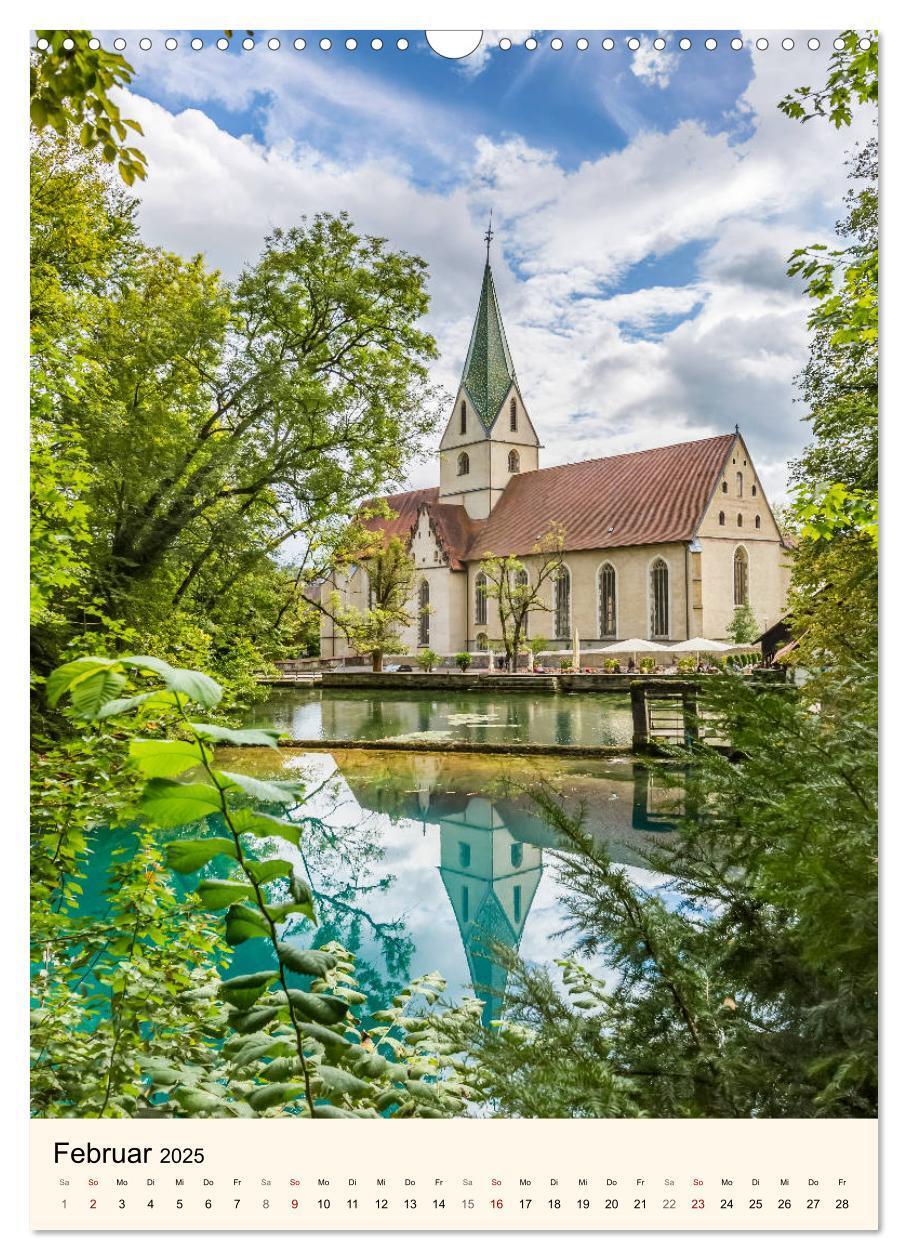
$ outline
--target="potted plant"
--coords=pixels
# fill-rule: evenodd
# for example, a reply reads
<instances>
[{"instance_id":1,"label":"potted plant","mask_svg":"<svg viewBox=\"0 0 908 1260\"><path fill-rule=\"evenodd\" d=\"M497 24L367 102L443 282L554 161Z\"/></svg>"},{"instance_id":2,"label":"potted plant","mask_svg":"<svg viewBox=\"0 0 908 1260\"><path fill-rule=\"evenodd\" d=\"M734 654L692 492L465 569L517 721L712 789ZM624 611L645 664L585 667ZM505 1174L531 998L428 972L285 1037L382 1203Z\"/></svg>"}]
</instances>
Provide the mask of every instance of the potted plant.
<instances>
[{"instance_id":1,"label":"potted plant","mask_svg":"<svg viewBox=\"0 0 908 1260\"><path fill-rule=\"evenodd\" d=\"M458 653L454 657L454 663L460 667L462 673L465 673L472 663L472 657L471 652L463 651Z\"/></svg>"},{"instance_id":2,"label":"potted plant","mask_svg":"<svg viewBox=\"0 0 908 1260\"><path fill-rule=\"evenodd\" d=\"M696 672L696 658L692 656L684 656L679 659L677 665L678 672L687 674Z\"/></svg>"},{"instance_id":3,"label":"potted plant","mask_svg":"<svg viewBox=\"0 0 908 1260\"><path fill-rule=\"evenodd\" d=\"M603 662L603 670L607 673L615 673L620 672L620 663L618 658L606 658Z\"/></svg>"},{"instance_id":4,"label":"potted plant","mask_svg":"<svg viewBox=\"0 0 908 1260\"><path fill-rule=\"evenodd\" d=\"M435 665L439 664L443 658L429 647L419 652L416 658L422 669L428 672L432 672Z\"/></svg>"},{"instance_id":5,"label":"potted plant","mask_svg":"<svg viewBox=\"0 0 908 1260\"><path fill-rule=\"evenodd\" d=\"M644 673L652 673L655 669L656 663L654 657L642 657L639 663L640 671Z\"/></svg>"}]
</instances>

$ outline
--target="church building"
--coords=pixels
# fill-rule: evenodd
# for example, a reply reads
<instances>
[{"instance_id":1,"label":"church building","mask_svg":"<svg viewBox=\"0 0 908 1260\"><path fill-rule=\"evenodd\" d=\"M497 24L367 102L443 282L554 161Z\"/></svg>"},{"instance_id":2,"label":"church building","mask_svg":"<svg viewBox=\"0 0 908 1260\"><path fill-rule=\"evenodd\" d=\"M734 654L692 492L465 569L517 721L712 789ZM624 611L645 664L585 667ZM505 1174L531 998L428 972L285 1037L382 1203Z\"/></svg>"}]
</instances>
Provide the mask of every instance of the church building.
<instances>
[{"instance_id":1,"label":"church building","mask_svg":"<svg viewBox=\"0 0 908 1260\"><path fill-rule=\"evenodd\" d=\"M583 649L603 649L620 640L636 637L670 644L696 636L725 640L736 607L749 605L761 630L775 623L783 613L788 579L787 549L739 428L707 438L553 467L540 467L540 439L517 380L487 254L478 307L459 389L440 445L438 486L387 496L394 518L366 521L367 528L407 539L417 568L412 624L400 636L411 654L428 647L445 657L463 650L482 651L500 635L497 613L480 569L484 556L514 556L530 566L537 541L555 522L564 532L563 567L551 586L546 609L530 612L526 636L545 638L553 650L571 647L575 625ZM337 589L346 603L365 608L368 598L364 573L354 565L349 573L335 574L323 587L323 599ZM348 656L351 650L328 617L322 617L322 657Z\"/></svg>"}]
</instances>

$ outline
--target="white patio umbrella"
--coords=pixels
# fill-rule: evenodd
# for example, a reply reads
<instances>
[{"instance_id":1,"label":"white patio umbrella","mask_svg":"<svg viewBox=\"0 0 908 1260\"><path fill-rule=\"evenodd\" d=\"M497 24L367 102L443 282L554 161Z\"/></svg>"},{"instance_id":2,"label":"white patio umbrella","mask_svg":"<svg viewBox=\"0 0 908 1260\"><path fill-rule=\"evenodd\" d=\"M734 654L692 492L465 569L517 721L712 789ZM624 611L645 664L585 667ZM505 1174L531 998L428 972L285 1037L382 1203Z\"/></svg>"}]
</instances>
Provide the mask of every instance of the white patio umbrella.
<instances>
[{"instance_id":1,"label":"white patio umbrella","mask_svg":"<svg viewBox=\"0 0 908 1260\"><path fill-rule=\"evenodd\" d=\"M729 644L702 637L694 637L673 646L673 651L679 654L695 654L699 665L700 654L721 653L740 650L741 645Z\"/></svg>"},{"instance_id":2,"label":"white patio umbrella","mask_svg":"<svg viewBox=\"0 0 908 1260\"><path fill-rule=\"evenodd\" d=\"M633 655L672 652L677 650L673 647L659 644L639 638L631 638L610 646L608 650L614 653L625 653Z\"/></svg>"}]
</instances>

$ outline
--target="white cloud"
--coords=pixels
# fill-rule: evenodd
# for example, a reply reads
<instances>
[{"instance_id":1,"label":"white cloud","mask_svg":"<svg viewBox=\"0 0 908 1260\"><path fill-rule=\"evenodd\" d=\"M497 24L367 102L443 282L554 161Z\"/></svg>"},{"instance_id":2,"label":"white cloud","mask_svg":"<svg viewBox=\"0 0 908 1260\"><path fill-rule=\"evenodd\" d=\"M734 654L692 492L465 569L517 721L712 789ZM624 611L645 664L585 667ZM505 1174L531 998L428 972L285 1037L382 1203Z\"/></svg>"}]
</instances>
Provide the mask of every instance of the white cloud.
<instances>
[{"instance_id":1,"label":"white cloud","mask_svg":"<svg viewBox=\"0 0 908 1260\"><path fill-rule=\"evenodd\" d=\"M552 153L518 137L463 143L463 119L436 106L427 124L414 98L387 90L377 101L373 79L312 61L302 80L290 62L269 61L272 94L266 109L263 143L230 135L198 109L175 113L134 95L125 111L143 124L151 175L142 190L141 225L148 239L189 254L201 250L230 276L257 255L265 232L321 210L349 210L358 229L386 236L429 261L432 302L429 324L440 345L436 379L452 392L459 378L481 278L485 216L493 203L497 226L493 254L497 285L521 386L551 464L726 431L740 423L773 497L784 489L784 460L797 453L806 436L791 382L807 354L806 305L799 285L785 275L785 260L795 246L827 238L845 189L844 152L869 133L865 118L844 134L818 120L800 127L775 107L794 81L815 81L819 70L784 56L754 53L755 73L736 108L748 131L712 132L693 120L680 122L669 132L639 131L625 148L566 171ZM215 65L206 82L187 79L189 58L168 62L168 90L231 101L234 109L248 108L262 87L261 73ZM673 283L657 270L652 284L638 279L621 291L632 268L681 249L701 250L695 270ZM385 142L327 156L319 138L325 115L334 113L337 128L361 128ZM431 187L412 169L406 146L432 144L450 178ZM413 470L414 484L430 484L437 474L434 462Z\"/></svg>"},{"instance_id":2,"label":"white cloud","mask_svg":"<svg viewBox=\"0 0 908 1260\"><path fill-rule=\"evenodd\" d=\"M532 30L502 30L484 30L482 39L474 52L468 56L458 61L458 69L470 78L476 77L485 70L494 52L499 46L501 40L506 38L510 40L513 45L521 44L533 34Z\"/></svg>"},{"instance_id":3,"label":"white cloud","mask_svg":"<svg viewBox=\"0 0 908 1260\"><path fill-rule=\"evenodd\" d=\"M667 88L680 62L680 53L670 52L667 47L661 51L655 48L651 40L645 36L641 36L640 46L634 53L630 67L633 74L649 85L663 89ZM666 37L666 32L659 32L662 37Z\"/></svg>"}]
</instances>

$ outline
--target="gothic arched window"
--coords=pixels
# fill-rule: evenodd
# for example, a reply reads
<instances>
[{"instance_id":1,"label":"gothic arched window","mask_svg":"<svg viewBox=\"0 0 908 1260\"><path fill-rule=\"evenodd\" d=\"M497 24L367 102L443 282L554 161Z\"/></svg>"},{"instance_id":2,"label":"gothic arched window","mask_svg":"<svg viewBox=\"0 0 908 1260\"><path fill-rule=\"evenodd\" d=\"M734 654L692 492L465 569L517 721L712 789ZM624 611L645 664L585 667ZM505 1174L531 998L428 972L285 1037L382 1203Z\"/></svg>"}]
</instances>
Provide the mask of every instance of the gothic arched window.
<instances>
[{"instance_id":1,"label":"gothic arched window","mask_svg":"<svg viewBox=\"0 0 908 1260\"><path fill-rule=\"evenodd\" d=\"M510 431L517 431L517 408L516 399L512 398L510 404Z\"/></svg>"},{"instance_id":2,"label":"gothic arched window","mask_svg":"<svg viewBox=\"0 0 908 1260\"><path fill-rule=\"evenodd\" d=\"M476 578L475 583L475 611L474 620L477 625L484 625L487 621L487 581L485 573L479 573Z\"/></svg>"},{"instance_id":3,"label":"gothic arched window","mask_svg":"<svg viewBox=\"0 0 908 1260\"><path fill-rule=\"evenodd\" d=\"M601 638L615 638L617 633L616 575L615 568L609 563L605 563L600 570L599 579L599 634Z\"/></svg>"},{"instance_id":4,"label":"gothic arched window","mask_svg":"<svg viewBox=\"0 0 908 1260\"><path fill-rule=\"evenodd\" d=\"M736 494L738 498L743 497L743 473L739 470L736 474Z\"/></svg>"},{"instance_id":5,"label":"gothic arched window","mask_svg":"<svg viewBox=\"0 0 908 1260\"><path fill-rule=\"evenodd\" d=\"M468 474L470 469L470 463L468 454L463 451L458 455L457 466L458 475L462 476Z\"/></svg>"},{"instance_id":6,"label":"gothic arched window","mask_svg":"<svg viewBox=\"0 0 908 1260\"><path fill-rule=\"evenodd\" d=\"M739 513L737 516L737 523L738 527L743 527L743 514Z\"/></svg>"},{"instance_id":7,"label":"gothic arched window","mask_svg":"<svg viewBox=\"0 0 908 1260\"><path fill-rule=\"evenodd\" d=\"M462 400L460 407L460 433L465 435L467 426L467 413L466 402Z\"/></svg>"},{"instance_id":8,"label":"gothic arched window","mask_svg":"<svg viewBox=\"0 0 908 1260\"><path fill-rule=\"evenodd\" d=\"M751 493L753 498L754 497L755 497L757 493L757 488L755 484L752 484Z\"/></svg>"},{"instance_id":9,"label":"gothic arched window","mask_svg":"<svg viewBox=\"0 0 908 1260\"><path fill-rule=\"evenodd\" d=\"M554 595L554 638L559 639L568 639L571 633L570 614L570 605L571 583L570 574L566 567L562 565L553 579Z\"/></svg>"},{"instance_id":10,"label":"gothic arched window","mask_svg":"<svg viewBox=\"0 0 908 1260\"><path fill-rule=\"evenodd\" d=\"M419 625L418 630L420 647L429 645L430 623L429 600L429 584L427 580L422 580L419 589Z\"/></svg>"},{"instance_id":11,"label":"gothic arched window","mask_svg":"<svg viewBox=\"0 0 908 1260\"><path fill-rule=\"evenodd\" d=\"M520 472L520 459L518 451L513 449L509 451L508 458L508 472L512 474Z\"/></svg>"},{"instance_id":12,"label":"gothic arched window","mask_svg":"<svg viewBox=\"0 0 908 1260\"><path fill-rule=\"evenodd\" d=\"M735 549L733 566L734 586L734 604L737 608L748 603L748 554L744 547L740 546Z\"/></svg>"},{"instance_id":13,"label":"gothic arched window","mask_svg":"<svg viewBox=\"0 0 908 1260\"><path fill-rule=\"evenodd\" d=\"M761 527L761 518L758 513L755 518L755 529L759 530Z\"/></svg>"},{"instance_id":14,"label":"gothic arched window","mask_svg":"<svg viewBox=\"0 0 908 1260\"><path fill-rule=\"evenodd\" d=\"M669 634L669 572L667 563L661 557L652 562L650 570L650 633L653 638L666 638Z\"/></svg>"},{"instance_id":15,"label":"gothic arched window","mask_svg":"<svg viewBox=\"0 0 908 1260\"><path fill-rule=\"evenodd\" d=\"M727 481L722 481L722 492L723 494L727 493L728 489L728 485Z\"/></svg>"},{"instance_id":16,"label":"gothic arched window","mask_svg":"<svg viewBox=\"0 0 908 1260\"><path fill-rule=\"evenodd\" d=\"M725 524L725 512L720 510L719 517L719 525L721 526Z\"/></svg>"}]
</instances>

